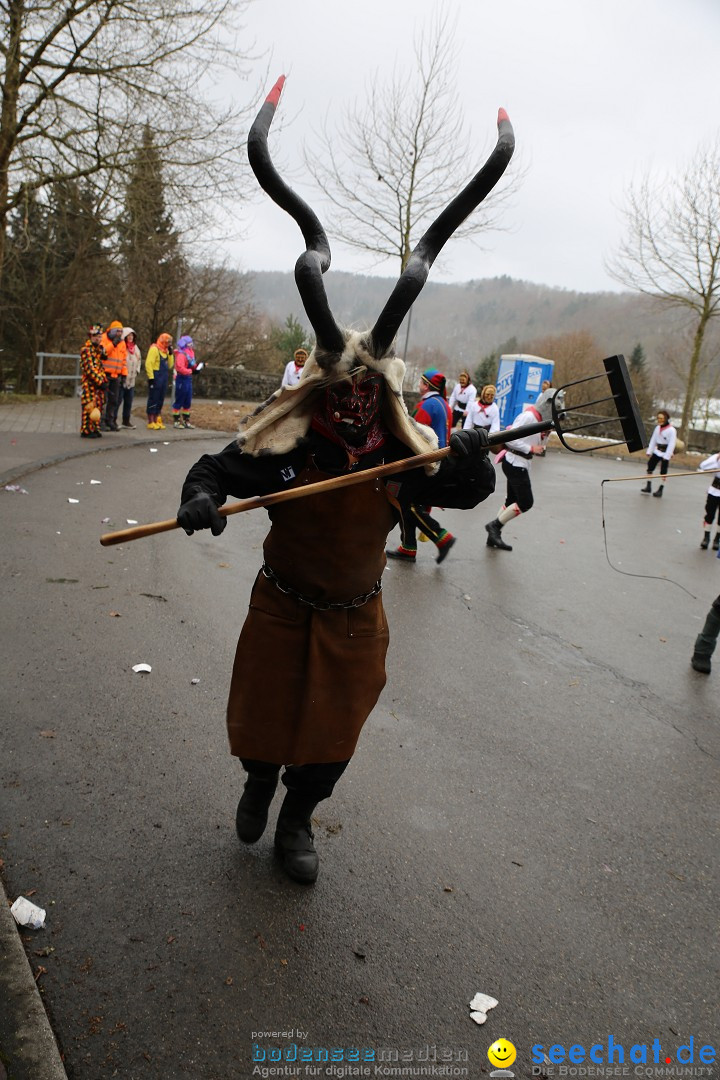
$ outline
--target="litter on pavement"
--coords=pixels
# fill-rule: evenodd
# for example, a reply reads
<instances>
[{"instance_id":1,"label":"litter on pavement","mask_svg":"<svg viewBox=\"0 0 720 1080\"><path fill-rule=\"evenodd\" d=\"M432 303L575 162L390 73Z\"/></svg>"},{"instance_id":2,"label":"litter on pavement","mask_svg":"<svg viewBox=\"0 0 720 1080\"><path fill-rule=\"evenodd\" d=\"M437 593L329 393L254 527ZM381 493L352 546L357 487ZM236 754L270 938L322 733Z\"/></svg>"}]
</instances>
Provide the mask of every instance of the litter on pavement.
<instances>
[{"instance_id":1,"label":"litter on pavement","mask_svg":"<svg viewBox=\"0 0 720 1080\"><path fill-rule=\"evenodd\" d=\"M44 909L40 908L23 896L19 896L11 906L10 910L18 924L33 929L39 929L44 927L46 912Z\"/></svg>"},{"instance_id":2,"label":"litter on pavement","mask_svg":"<svg viewBox=\"0 0 720 1080\"><path fill-rule=\"evenodd\" d=\"M487 1019L487 1013L498 1005L498 1001L491 996L478 992L469 1004L471 1010L470 1017L479 1025L484 1024Z\"/></svg>"}]
</instances>

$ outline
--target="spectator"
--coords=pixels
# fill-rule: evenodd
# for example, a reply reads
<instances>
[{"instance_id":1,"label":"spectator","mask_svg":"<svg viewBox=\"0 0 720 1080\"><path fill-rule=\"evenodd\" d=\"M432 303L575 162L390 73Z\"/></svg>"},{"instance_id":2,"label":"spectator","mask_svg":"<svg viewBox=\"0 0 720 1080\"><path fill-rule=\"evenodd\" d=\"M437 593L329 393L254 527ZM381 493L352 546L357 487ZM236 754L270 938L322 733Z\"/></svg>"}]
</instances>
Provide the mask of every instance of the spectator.
<instances>
[{"instance_id":1,"label":"spectator","mask_svg":"<svg viewBox=\"0 0 720 1080\"><path fill-rule=\"evenodd\" d=\"M650 440L646 453L649 459L647 469L648 476L650 478L659 462L661 480L659 486L654 493L654 497L662 497L669 464L674 452L676 444L677 433L670 421L670 414L665 410L659 410L657 414L657 423ZM650 494L652 489L649 478L646 484L641 490L642 494Z\"/></svg>"},{"instance_id":2,"label":"spectator","mask_svg":"<svg viewBox=\"0 0 720 1080\"><path fill-rule=\"evenodd\" d=\"M141 368L142 358L140 350L136 343L136 335L134 329L130 327L124 327L122 333L127 352L126 362L127 366L127 373L122 391L122 427L128 429L134 429L135 425L131 422L132 408L134 399L136 378Z\"/></svg>"},{"instance_id":3,"label":"spectator","mask_svg":"<svg viewBox=\"0 0 720 1080\"><path fill-rule=\"evenodd\" d=\"M480 395L467 409L466 418L463 425L464 429L477 428L485 429L489 436L500 429L500 417L499 408L495 402L496 386L489 384L482 388Z\"/></svg>"},{"instance_id":4,"label":"spectator","mask_svg":"<svg viewBox=\"0 0 720 1080\"><path fill-rule=\"evenodd\" d=\"M300 380L305 363L308 358L308 353L306 349L301 347L294 351L294 359L286 365L282 381L282 388L290 388L296 385Z\"/></svg>"},{"instance_id":5,"label":"spectator","mask_svg":"<svg viewBox=\"0 0 720 1080\"><path fill-rule=\"evenodd\" d=\"M117 420L121 394L127 372L127 352L123 337L123 327L119 321L113 321L102 336L101 343L104 353L103 363L108 383L106 398L105 413L100 430L116 432L120 430Z\"/></svg>"},{"instance_id":6,"label":"spectator","mask_svg":"<svg viewBox=\"0 0 720 1080\"><path fill-rule=\"evenodd\" d=\"M712 524L717 514L717 531L711 548L717 552L720 548L720 452L707 458L698 466L701 471L711 471L715 473L707 492L703 525L704 535L700 545L701 549L706 550L710 542Z\"/></svg>"},{"instance_id":7,"label":"spectator","mask_svg":"<svg viewBox=\"0 0 720 1080\"><path fill-rule=\"evenodd\" d=\"M401 528L401 543L397 549L386 549L386 556L391 559L415 563L417 553L417 529L437 546L438 553L436 559L437 563L442 563L456 542L456 538L439 524L429 513L431 507L400 499L402 513ZM428 369L421 377L420 388L423 394L414 412L414 419L432 429L437 437L439 449L448 445L452 428L452 414L445 397L445 376L436 369Z\"/></svg>"},{"instance_id":8,"label":"spectator","mask_svg":"<svg viewBox=\"0 0 720 1080\"><path fill-rule=\"evenodd\" d=\"M186 335L180 338L174 351L175 371L175 395L172 407L173 419L173 426L177 429L182 428L191 429L195 427L190 421L193 388L192 383L192 377L197 365L193 341L190 336Z\"/></svg>"},{"instance_id":9,"label":"spectator","mask_svg":"<svg viewBox=\"0 0 720 1080\"><path fill-rule=\"evenodd\" d=\"M472 383L468 371L461 371L458 377L458 382L453 389L448 403L452 413L452 427L460 426L464 427L469 408L475 400L477 395L476 388Z\"/></svg>"},{"instance_id":10,"label":"spectator","mask_svg":"<svg viewBox=\"0 0 720 1080\"><path fill-rule=\"evenodd\" d=\"M162 410L168 383L169 373L173 366L174 359L171 351L172 335L162 332L155 343L151 345L146 356L145 366L148 379L147 428L156 430L165 428L162 418Z\"/></svg>"},{"instance_id":11,"label":"spectator","mask_svg":"<svg viewBox=\"0 0 720 1080\"><path fill-rule=\"evenodd\" d=\"M102 437L99 427L103 409L107 382L103 360L103 351L100 343L103 331L99 324L94 324L89 328L88 337L81 350L80 359L81 385L81 437L96 438Z\"/></svg>"}]
</instances>

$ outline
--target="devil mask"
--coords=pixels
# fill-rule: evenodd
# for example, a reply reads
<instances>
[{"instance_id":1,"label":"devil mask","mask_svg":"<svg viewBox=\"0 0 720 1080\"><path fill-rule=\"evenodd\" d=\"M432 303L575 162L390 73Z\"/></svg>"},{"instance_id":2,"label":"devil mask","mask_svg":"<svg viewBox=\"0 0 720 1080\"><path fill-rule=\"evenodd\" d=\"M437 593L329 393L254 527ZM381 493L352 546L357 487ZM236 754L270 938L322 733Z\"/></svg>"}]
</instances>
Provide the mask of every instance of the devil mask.
<instances>
[{"instance_id":1,"label":"devil mask","mask_svg":"<svg viewBox=\"0 0 720 1080\"><path fill-rule=\"evenodd\" d=\"M324 398L313 425L340 442L361 453L381 444L375 437L380 433L378 416L384 392L384 377L378 373L369 373L365 367L345 379L330 386L324 391Z\"/></svg>"}]
</instances>

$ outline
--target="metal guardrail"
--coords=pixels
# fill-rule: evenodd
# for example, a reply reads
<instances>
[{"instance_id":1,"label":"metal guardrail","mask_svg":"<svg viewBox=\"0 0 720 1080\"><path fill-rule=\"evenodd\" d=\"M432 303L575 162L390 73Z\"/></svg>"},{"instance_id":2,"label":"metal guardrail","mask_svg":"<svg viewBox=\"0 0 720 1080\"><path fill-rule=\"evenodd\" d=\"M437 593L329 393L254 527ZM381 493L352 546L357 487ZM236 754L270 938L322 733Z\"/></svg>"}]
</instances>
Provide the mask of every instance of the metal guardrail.
<instances>
[{"instance_id":1,"label":"metal guardrail","mask_svg":"<svg viewBox=\"0 0 720 1080\"><path fill-rule=\"evenodd\" d=\"M36 382L36 392L37 396L41 396L43 391L43 383L54 381L72 381L75 383L76 393L80 383L80 354L64 354L41 352L36 353L38 364L38 373L34 378ZM48 375L44 374L44 362L46 358L51 359L71 359L76 361L76 369L74 375Z\"/></svg>"}]
</instances>

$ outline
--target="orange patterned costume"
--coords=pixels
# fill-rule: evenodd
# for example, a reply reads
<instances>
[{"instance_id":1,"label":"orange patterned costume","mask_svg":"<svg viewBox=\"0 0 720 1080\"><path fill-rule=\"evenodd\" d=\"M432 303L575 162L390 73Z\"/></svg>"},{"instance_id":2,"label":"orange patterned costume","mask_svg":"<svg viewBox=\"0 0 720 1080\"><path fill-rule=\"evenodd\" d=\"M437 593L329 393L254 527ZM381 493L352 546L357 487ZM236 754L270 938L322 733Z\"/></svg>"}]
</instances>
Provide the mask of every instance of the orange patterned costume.
<instances>
[{"instance_id":1,"label":"orange patterned costume","mask_svg":"<svg viewBox=\"0 0 720 1080\"><path fill-rule=\"evenodd\" d=\"M107 378L103 364L103 351L99 343L101 327L90 327L90 336L81 349L80 359L82 396L81 401L82 412L81 417L81 437L94 438L101 437L99 425L102 412L107 384ZM92 419L91 415L94 409L98 410L98 419Z\"/></svg>"}]
</instances>

